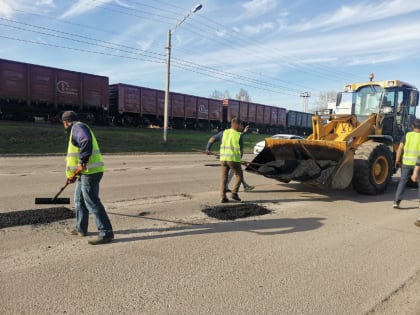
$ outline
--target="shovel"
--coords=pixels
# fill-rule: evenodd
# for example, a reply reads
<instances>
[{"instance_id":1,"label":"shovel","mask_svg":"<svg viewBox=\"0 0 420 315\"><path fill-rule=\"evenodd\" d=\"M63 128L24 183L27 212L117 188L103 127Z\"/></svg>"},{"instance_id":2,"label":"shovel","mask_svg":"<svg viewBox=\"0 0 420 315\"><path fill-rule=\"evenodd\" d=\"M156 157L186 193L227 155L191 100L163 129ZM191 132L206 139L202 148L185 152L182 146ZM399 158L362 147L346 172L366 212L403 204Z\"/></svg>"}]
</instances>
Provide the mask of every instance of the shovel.
<instances>
[{"instance_id":1,"label":"shovel","mask_svg":"<svg viewBox=\"0 0 420 315\"><path fill-rule=\"evenodd\" d=\"M64 190L68 185L74 181L76 177L80 174L81 170L78 170L73 176L70 181L66 181L66 183L53 198L35 198L35 204L70 204L70 198L58 198L58 197Z\"/></svg>"}]
</instances>

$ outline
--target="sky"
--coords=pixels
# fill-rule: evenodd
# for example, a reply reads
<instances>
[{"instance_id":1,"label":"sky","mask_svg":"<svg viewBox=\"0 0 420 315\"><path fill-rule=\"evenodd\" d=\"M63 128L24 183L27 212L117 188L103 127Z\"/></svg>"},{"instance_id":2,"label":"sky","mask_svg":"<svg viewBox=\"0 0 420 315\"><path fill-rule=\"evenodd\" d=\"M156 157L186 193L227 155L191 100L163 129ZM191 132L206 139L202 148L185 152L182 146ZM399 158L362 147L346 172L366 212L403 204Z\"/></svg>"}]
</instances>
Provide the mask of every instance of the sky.
<instances>
[{"instance_id":1,"label":"sky","mask_svg":"<svg viewBox=\"0 0 420 315\"><path fill-rule=\"evenodd\" d=\"M299 110L316 108L322 93L342 91L346 83L367 82L371 72L378 81L394 79L405 81L420 87L420 0L380 0L329 1L325 0L230 0L193 0L164 1L158 0L1 0L0 5L0 58L99 75L108 76L111 83L123 83L165 90L168 33L171 33L170 91L210 98L214 91L228 92L232 99L243 89L249 94L252 102ZM199 4L203 6L196 13L192 10Z\"/></svg>"}]
</instances>

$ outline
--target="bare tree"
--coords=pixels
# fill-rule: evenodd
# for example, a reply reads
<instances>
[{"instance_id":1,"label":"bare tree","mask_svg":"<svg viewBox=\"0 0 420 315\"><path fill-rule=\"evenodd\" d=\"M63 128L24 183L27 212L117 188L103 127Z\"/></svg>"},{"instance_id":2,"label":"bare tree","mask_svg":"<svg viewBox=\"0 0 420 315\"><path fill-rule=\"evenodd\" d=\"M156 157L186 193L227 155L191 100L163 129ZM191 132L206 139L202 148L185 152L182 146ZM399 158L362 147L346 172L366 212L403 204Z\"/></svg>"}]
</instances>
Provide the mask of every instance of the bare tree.
<instances>
[{"instance_id":1,"label":"bare tree","mask_svg":"<svg viewBox=\"0 0 420 315\"><path fill-rule=\"evenodd\" d=\"M328 91L324 92L320 92L319 95L318 99L315 103L314 111L319 111L326 110L328 107L328 103L334 102L335 104L337 92L333 91Z\"/></svg>"},{"instance_id":2,"label":"bare tree","mask_svg":"<svg viewBox=\"0 0 420 315\"><path fill-rule=\"evenodd\" d=\"M231 98L228 90L226 90L223 92L219 90L214 90L212 94L208 97L215 99L220 99L218 100L225 99L229 99Z\"/></svg>"},{"instance_id":3,"label":"bare tree","mask_svg":"<svg viewBox=\"0 0 420 315\"><path fill-rule=\"evenodd\" d=\"M251 98L248 92L245 90L241 88L237 95L236 94L236 99L238 100L245 101L249 101L247 102L251 101Z\"/></svg>"}]
</instances>

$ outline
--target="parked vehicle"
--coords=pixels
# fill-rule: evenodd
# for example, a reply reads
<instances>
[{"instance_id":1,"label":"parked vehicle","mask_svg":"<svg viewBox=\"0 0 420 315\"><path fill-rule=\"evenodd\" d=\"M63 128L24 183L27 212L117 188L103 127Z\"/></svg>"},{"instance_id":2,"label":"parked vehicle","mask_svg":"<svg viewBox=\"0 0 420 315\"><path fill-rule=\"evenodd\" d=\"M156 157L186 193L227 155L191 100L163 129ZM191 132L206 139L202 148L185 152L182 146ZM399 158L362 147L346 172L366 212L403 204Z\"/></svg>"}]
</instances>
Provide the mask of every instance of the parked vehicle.
<instances>
[{"instance_id":1,"label":"parked vehicle","mask_svg":"<svg viewBox=\"0 0 420 315\"><path fill-rule=\"evenodd\" d=\"M300 140L305 139L302 137L297 135L289 134L277 134L272 136L269 138L276 139L296 139ZM254 150L253 152L254 154L258 154L265 148L266 142L265 140L259 142L254 146Z\"/></svg>"}]
</instances>

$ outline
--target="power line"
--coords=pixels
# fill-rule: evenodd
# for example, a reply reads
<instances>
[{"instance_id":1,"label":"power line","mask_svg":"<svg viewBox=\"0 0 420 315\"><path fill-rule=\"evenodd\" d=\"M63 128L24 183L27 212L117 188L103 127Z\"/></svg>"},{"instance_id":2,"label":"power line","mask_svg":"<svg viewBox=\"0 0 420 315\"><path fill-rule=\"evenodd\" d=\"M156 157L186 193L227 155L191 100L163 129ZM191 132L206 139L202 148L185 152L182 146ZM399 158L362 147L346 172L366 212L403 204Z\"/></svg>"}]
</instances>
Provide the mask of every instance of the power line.
<instances>
[{"instance_id":1,"label":"power line","mask_svg":"<svg viewBox=\"0 0 420 315\"><path fill-rule=\"evenodd\" d=\"M138 13L144 14L148 18L153 17L159 20L164 22L169 25L175 24L176 19L165 15L159 14L154 13L156 12L142 10L135 8L127 8L111 3L106 3L101 0L92 0L103 4L103 9L139 18L143 17L143 15L138 15ZM214 37L209 37L207 31L199 27L190 28L187 21L186 25L190 32L194 33L204 38L208 38L210 40L214 40ZM135 3L143 7L153 8L157 10L162 11L162 8L160 8L142 3L135 1L126 1L129 3ZM234 48L238 48L234 44L226 39L216 39L221 43L226 46L230 46ZM277 80L290 85L294 86L299 84L289 82L284 80ZM180 15L170 10L163 10L172 14L177 17ZM218 31L211 27L207 24L208 28L214 31ZM323 78L331 79L330 77L324 75ZM308 86L302 86L303 89L308 89ZM168 22L169 19L173 20L175 22ZM171 7L179 8L175 6L171 6ZM259 49L256 53L260 53ZM246 37L243 38L249 41ZM266 60L272 60L267 58L266 58ZM201 21L200 24L204 24ZM305 72L311 72L303 70ZM309 89L317 90L313 88ZM255 74L251 72L247 71L250 73ZM117 8L119 9L112 9Z\"/></svg>"},{"instance_id":2,"label":"power line","mask_svg":"<svg viewBox=\"0 0 420 315\"><path fill-rule=\"evenodd\" d=\"M105 41L99 40L93 38L60 31L47 28L1 18L0 20L4 20L29 27L40 28L42 31L10 25L0 23L0 25L20 30L23 30L40 34L68 40L80 43L92 45L108 49L117 49L120 51L132 54L140 54L153 59L138 59L148 61L162 63L161 59L159 58L165 55L152 52L141 50L127 46ZM218 70L213 68L205 67L201 65L187 61L178 58L174 58L174 64L179 66L179 68L186 69L191 69L192 72L196 72L200 70L198 73L205 75L212 73L211 77L215 77L214 74L218 74L217 78L223 77L227 77L238 80L263 86L274 88L274 89L290 91L300 93L300 90L290 88L273 84L228 72ZM80 40L69 37L70 36L78 37L89 40L88 41ZM58 33L59 35L44 32L47 31ZM110 54L113 56L121 56L121 54ZM103 43L107 45L97 44L99 43Z\"/></svg>"},{"instance_id":3,"label":"power line","mask_svg":"<svg viewBox=\"0 0 420 315\"><path fill-rule=\"evenodd\" d=\"M31 40L17 38L8 36L0 35L0 38L3 38L16 41L32 44L34 44L52 47L65 49L82 52L90 53L108 56L118 57L122 58L135 60L139 60L156 63L164 63L163 59L162 61L148 59L136 57L133 57L116 54L94 51L86 49L77 48L65 46L63 45L53 44L42 42Z\"/></svg>"},{"instance_id":4,"label":"power line","mask_svg":"<svg viewBox=\"0 0 420 315\"><path fill-rule=\"evenodd\" d=\"M328 80L335 81L333 77L340 78L347 78L347 73L344 77L340 71L332 70L327 67L304 65L302 64L302 60L296 57L285 55L289 60L287 61L295 61L295 63L289 63L293 68L297 68L300 71L323 78ZM265 54L265 60L269 61L274 60L266 52L263 42L256 40L252 40L238 33L234 33L241 38L241 43L246 43L250 44L247 49L251 48L259 54L263 52L262 58ZM203 23L200 19L200 23L191 27L186 22L186 27L189 31L198 35L201 37L207 38L213 41L215 37L208 37L208 31L196 25L203 25L216 33L219 29L215 28L208 23ZM130 10L129 15L137 16L130 11L137 11L158 17L165 22L171 17L154 13L155 12L145 11L133 8L124 8L122 9ZM164 9L135 1L127 2L133 3L160 11L164 11L179 16L179 13L174 13L172 10ZM234 48L238 47L230 40L216 37L216 41L222 42L224 46L229 46ZM226 26L220 23L203 16L202 18L219 27L227 28ZM162 1L155 1L161 3L162 3L173 8L177 8L181 13L181 10L185 10ZM277 79L278 80L286 84L295 86L299 84ZM105 7L119 7L118 5L106 2ZM257 47L261 47L261 50L255 50L255 43L257 43ZM118 10L117 12L124 14L128 13ZM191 20L195 19L198 20L198 17L192 17ZM305 89L308 89L307 86L300 86ZM277 50L273 52L284 53ZM296 61L300 63L300 65L296 65ZM278 57L278 55L271 55L274 57ZM309 88L310 90L317 90L313 88ZM248 73L256 74L255 73L248 71ZM96 1L101 2L101 0L93 0ZM107 8L109 10L115 10Z\"/></svg>"},{"instance_id":5,"label":"power line","mask_svg":"<svg viewBox=\"0 0 420 315\"><path fill-rule=\"evenodd\" d=\"M143 55L143 58L122 56L121 54L109 53L102 53L102 54L120 57L124 58L142 60L151 62L164 63L159 58L163 57L163 54L139 49L100 40L89 37L77 35L28 24L9 20L9 22L19 23L22 25L33 27L64 35L66 36L59 36L54 34L31 30L32 29L22 29L26 31L35 32L45 35L96 46L108 49L118 49L123 52L136 55L138 54ZM213 77L222 78L229 77L233 83L233 79L258 85L286 91L293 91L298 94L303 91L298 89L280 85L276 85L270 82L259 80L241 75L219 70L209 67L205 67L189 61L185 61L178 58L174 58L174 65L185 70L194 72ZM141 13L166 22L173 18L166 15L158 14L148 11L129 8L119 7L119 10L115 10L108 7L114 7L116 6L112 4L106 4L99 0L92 0L107 5L106 9L121 14L126 14L131 15L137 18L142 17L133 12ZM135 1L131 1L137 4L162 11L162 9L149 5L142 4ZM197 33L194 28L192 32L197 34L208 33L201 28L198 28L201 33ZM67 49L71 49L79 51L92 52L91 50L78 49L67 47ZM286 84L296 86L296 84L281 80L275 79ZM69 38L67 36L83 38L84 40ZM52 46L64 48L63 46L50 44ZM291 95L285 92L277 92L275 93ZM175 15L170 9L165 11ZM3 26L18 28L15 26L3 25ZM260 87L252 86L258 89ZM215 29L210 27L211 30ZM29 44L31 41L27 41ZM249 71L247 73L253 73Z\"/></svg>"},{"instance_id":6,"label":"power line","mask_svg":"<svg viewBox=\"0 0 420 315\"><path fill-rule=\"evenodd\" d=\"M106 41L100 40L90 37L64 32L53 29L38 26L16 21L0 18L0 20L4 20L18 24L26 26L40 29L44 31L49 31L54 33L58 33L59 35L38 31L31 29L4 24L0 23L0 25L12 28L23 30L40 34L73 41L88 44L92 44L100 47L120 49L121 48L132 50L134 52L147 55L152 58L156 58L157 57L161 58L165 56L164 54L143 50L138 48L134 48L129 46L118 44ZM71 37L73 37L85 39L95 42L109 45L114 47L106 46L94 43L84 41L75 39ZM72 36L68 37L61 36L61 35ZM131 53L131 51L125 51Z\"/></svg>"}]
</instances>

